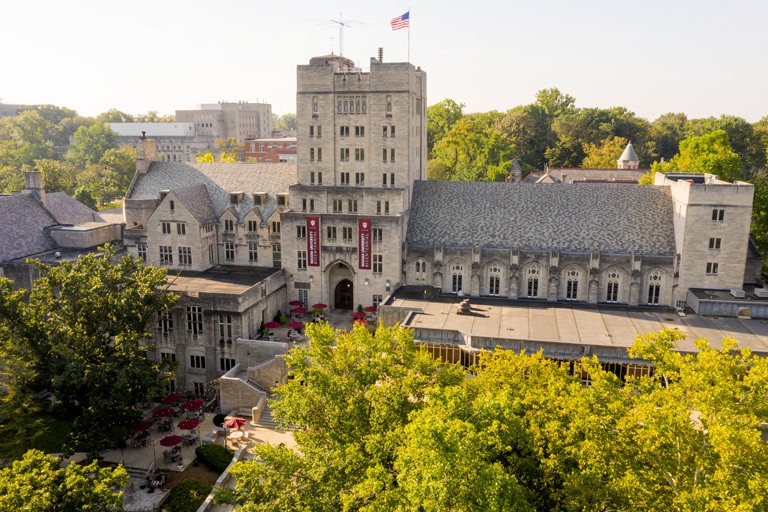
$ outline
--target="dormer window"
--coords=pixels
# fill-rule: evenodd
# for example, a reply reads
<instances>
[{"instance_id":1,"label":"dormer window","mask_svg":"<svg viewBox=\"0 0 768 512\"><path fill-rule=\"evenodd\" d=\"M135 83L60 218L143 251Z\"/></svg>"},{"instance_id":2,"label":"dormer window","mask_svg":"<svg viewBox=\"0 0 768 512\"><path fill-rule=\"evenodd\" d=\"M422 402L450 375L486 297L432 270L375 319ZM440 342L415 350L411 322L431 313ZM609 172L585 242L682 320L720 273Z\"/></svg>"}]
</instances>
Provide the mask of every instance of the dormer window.
<instances>
[{"instance_id":1,"label":"dormer window","mask_svg":"<svg viewBox=\"0 0 768 512\"><path fill-rule=\"evenodd\" d=\"M233 205L237 205L241 202L243 194L242 192L233 192L235 193L230 193L230 204Z\"/></svg>"},{"instance_id":2,"label":"dormer window","mask_svg":"<svg viewBox=\"0 0 768 512\"><path fill-rule=\"evenodd\" d=\"M288 206L289 202L289 198L288 194L283 193L277 195L277 202L278 206Z\"/></svg>"},{"instance_id":3,"label":"dormer window","mask_svg":"<svg viewBox=\"0 0 768 512\"><path fill-rule=\"evenodd\" d=\"M261 192L253 194L253 204L257 206L262 205L266 203L267 194L263 192Z\"/></svg>"}]
</instances>

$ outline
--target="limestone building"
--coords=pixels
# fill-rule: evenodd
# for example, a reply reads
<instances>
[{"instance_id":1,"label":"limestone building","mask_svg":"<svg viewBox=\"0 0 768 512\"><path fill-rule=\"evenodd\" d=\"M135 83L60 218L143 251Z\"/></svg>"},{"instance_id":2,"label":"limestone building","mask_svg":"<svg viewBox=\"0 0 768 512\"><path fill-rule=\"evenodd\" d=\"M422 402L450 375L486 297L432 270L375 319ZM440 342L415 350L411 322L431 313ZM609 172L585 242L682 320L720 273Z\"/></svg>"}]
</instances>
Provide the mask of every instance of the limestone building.
<instances>
[{"instance_id":1,"label":"limestone building","mask_svg":"<svg viewBox=\"0 0 768 512\"><path fill-rule=\"evenodd\" d=\"M280 228L280 211L288 207L288 188L295 178L296 168L290 164L230 163L186 163L158 161L155 139L143 138L137 142L137 171L124 199L125 222L124 243L129 253L152 265L169 269L170 291L180 294L180 302L170 311L160 313L154 332L159 357L166 357L180 363L173 389L186 389L200 395L207 391L207 384L237 364L237 338L254 338L262 322L270 321L286 301L285 279L281 267Z\"/></svg>"},{"instance_id":2,"label":"limestone building","mask_svg":"<svg viewBox=\"0 0 768 512\"><path fill-rule=\"evenodd\" d=\"M291 209L281 214L283 259L291 300L298 298L307 304L326 303L332 308L345 309L376 304L403 282L402 263L404 242L415 181L426 179L426 73L408 63L385 63L372 58L368 73L354 68L342 57L326 56L297 67L297 115L298 133L297 184L290 187Z\"/></svg>"},{"instance_id":3,"label":"limestone building","mask_svg":"<svg viewBox=\"0 0 768 512\"><path fill-rule=\"evenodd\" d=\"M242 102L221 102L214 104L200 104L197 109L189 110L177 110L175 114L177 123L193 123L198 135L212 137L216 139L234 138L241 143L248 137L265 138L272 136L272 108L270 104Z\"/></svg>"},{"instance_id":4,"label":"limestone building","mask_svg":"<svg viewBox=\"0 0 768 512\"><path fill-rule=\"evenodd\" d=\"M155 140L158 160L178 162L194 162L198 154L208 151L215 151L215 138L209 135L203 136L197 134L195 123L107 123L108 127L118 134L116 143L121 146L128 146L136 149L137 141L143 137Z\"/></svg>"}]
</instances>

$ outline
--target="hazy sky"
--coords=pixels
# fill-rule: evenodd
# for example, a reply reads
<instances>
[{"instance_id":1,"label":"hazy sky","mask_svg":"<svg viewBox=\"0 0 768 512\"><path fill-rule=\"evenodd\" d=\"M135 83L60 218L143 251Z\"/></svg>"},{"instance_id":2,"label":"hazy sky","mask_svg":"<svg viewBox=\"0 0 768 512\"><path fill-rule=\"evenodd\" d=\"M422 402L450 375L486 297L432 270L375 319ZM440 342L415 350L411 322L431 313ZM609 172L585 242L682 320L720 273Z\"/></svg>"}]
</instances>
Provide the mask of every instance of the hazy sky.
<instances>
[{"instance_id":1,"label":"hazy sky","mask_svg":"<svg viewBox=\"0 0 768 512\"><path fill-rule=\"evenodd\" d=\"M411 62L427 70L429 104L448 97L467 104L466 111L503 110L532 101L537 90L553 86L575 97L579 107L622 105L651 120L666 111L685 112L690 118L733 113L754 122L768 114L768 3L763 0L699 1L675 0L631 2L613 0L455 1L411 1ZM268 101L276 113L295 112L295 66L313 56L338 51L339 30L328 20L340 17L358 23L344 32L344 53L365 68L379 46L384 47L384 61L405 61L407 53L407 30L390 31L389 21L410 8L406 2L360 2L201 0L134 0L4 1L0 6L0 97L4 103L47 103L70 107L87 116L115 107L131 114L155 109L163 114L221 100Z\"/></svg>"}]
</instances>

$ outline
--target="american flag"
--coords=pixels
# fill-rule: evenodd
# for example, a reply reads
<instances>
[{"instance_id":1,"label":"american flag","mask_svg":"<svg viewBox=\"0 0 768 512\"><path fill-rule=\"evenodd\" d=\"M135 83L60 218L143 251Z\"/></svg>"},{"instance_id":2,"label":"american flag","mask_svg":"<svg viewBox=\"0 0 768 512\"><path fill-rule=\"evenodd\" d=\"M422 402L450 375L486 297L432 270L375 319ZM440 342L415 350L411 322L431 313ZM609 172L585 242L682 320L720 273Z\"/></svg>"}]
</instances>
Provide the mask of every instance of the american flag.
<instances>
[{"instance_id":1,"label":"american flag","mask_svg":"<svg viewBox=\"0 0 768 512\"><path fill-rule=\"evenodd\" d=\"M396 30L404 28L409 28L409 12L407 12L402 15L395 18L391 21L392 30Z\"/></svg>"}]
</instances>

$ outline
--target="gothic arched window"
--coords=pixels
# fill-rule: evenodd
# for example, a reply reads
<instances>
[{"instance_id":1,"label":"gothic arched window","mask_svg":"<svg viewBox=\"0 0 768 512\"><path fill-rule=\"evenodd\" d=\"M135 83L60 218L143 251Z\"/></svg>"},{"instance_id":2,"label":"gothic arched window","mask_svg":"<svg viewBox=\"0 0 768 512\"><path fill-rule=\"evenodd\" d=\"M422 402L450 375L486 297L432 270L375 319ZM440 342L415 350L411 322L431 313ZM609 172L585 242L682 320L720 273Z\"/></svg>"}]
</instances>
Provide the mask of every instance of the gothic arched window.
<instances>
[{"instance_id":1,"label":"gothic arched window","mask_svg":"<svg viewBox=\"0 0 768 512\"><path fill-rule=\"evenodd\" d=\"M488 278L489 282L488 295L500 295L501 269L499 265L495 264L488 267Z\"/></svg>"},{"instance_id":2,"label":"gothic arched window","mask_svg":"<svg viewBox=\"0 0 768 512\"><path fill-rule=\"evenodd\" d=\"M452 282L452 292L457 293L463 291L463 275L464 269L462 264L453 264L450 269Z\"/></svg>"},{"instance_id":3,"label":"gothic arched window","mask_svg":"<svg viewBox=\"0 0 768 512\"><path fill-rule=\"evenodd\" d=\"M578 290L580 274L579 270L575 269L570 269L566 271L566 300L578 300Z\"/></svg>"},{"instance_id":4,"label":"gothic arched window","mask_svg":"<svg viewBox=\"0 0 768 512\"><path fill-rule=\"evenodd\" d=\"M656 305L660 304L661 296L661 289L663 281L663 276L660 270L656 270L651 273L648 277L648 305Z\"/></svg>"},{"instance_id":5,"label":"gothic arched window","mask_svg":"<svg viewBox=\"0 0 768 512\"><path fill-rule=\"evenodd\" d=\"M606 290L607 290L606 297L606 301L609 302L614 303L618 302L618 294L620 275L617 270L610 270L607 275Z\"/></svg>"},{"instance_id":6,"label":"gothic arched window","mask_svg":"<svg viewBox=\"0 0 768 512\"><path fill-rule=\"evenodd\" d=\"M527 297L535 298L539 296L539 283L540 271L537 265L532 265L527 271Z\"/></svg>"}]
</instances>

